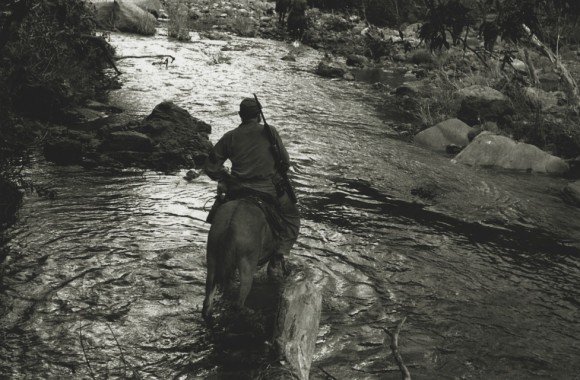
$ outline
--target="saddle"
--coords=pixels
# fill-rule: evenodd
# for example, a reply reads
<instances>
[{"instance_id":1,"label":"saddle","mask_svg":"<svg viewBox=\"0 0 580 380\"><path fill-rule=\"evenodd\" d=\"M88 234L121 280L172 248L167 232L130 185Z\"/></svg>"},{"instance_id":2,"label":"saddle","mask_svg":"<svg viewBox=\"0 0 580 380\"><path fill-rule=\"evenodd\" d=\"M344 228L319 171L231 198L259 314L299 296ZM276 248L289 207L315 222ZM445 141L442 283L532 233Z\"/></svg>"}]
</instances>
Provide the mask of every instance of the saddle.
<instances>
[{"instance_id":1,"label":"saddle","mask_svg":"<svg viewBox=\"0 0 580 380\"><path fill-rule=\"evenodd\" d=\"M218 208L225 203L235 200L242 200L251 202L260 208L264 214L276 240L278 240L281 233L284 227L282 219L279 212L279 201L274 197L272 195L248 188L239 187L228 191L224 199L217 198L212 208L209 213L206 221L211 224Z\"/></svg>"}]
</instances>

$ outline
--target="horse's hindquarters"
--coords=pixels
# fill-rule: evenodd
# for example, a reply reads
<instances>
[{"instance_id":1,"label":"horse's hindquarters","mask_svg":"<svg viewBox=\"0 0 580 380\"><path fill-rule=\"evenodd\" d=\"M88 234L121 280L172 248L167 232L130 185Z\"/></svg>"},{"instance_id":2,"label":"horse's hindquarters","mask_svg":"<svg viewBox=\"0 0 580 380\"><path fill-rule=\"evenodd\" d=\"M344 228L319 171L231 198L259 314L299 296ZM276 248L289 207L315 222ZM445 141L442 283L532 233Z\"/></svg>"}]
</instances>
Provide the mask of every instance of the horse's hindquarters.
<instances>
[{"instance_id":1,"label":"horse's hindquarters","mask_svg":"<svg viewBox=\"0 0 580 380\"><path fill-rule=\"evenodd\" d=\"M260 207L251 201L245 200L236 200L225 203L218 209L209 232L207 247L207 261L206 296L204 302L204 316L211 314L216 286L227 287L237 267L240 274L240 293L237 304L243 306L252 284L253 275L256 270L258 262L270 255L274 247L274 238L265 216Z\"/></svg>"}]
</instances>

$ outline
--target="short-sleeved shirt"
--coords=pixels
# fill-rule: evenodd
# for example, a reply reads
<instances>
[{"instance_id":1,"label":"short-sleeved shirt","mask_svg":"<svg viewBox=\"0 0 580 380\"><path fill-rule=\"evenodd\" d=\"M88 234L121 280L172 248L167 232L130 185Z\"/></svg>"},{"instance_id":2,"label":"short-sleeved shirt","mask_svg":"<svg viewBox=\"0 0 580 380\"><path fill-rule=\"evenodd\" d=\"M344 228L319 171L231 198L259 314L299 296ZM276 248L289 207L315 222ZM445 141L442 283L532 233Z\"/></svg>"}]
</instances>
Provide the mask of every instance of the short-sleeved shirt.
<instances>
[{"instance_id":1,"label":"short-sleeved shirt","mask_svg":"<svg viewBox=\"0 0 580 380\"><path fill-rule=\"evenodd\" d=\"M237 179L241 185L265 192L276 194L272 180L276 172L276 161L273 155L272 146L264 126L253 120L241 124L236 128L226 133L215 145L205 166L206 173L214 180L224 179L224 162L229 159L232 163L231 175ZM270 126L273 135L277 142L283 162L289 163L289 156L276 129Z\"/></svg>"}]
</instances>

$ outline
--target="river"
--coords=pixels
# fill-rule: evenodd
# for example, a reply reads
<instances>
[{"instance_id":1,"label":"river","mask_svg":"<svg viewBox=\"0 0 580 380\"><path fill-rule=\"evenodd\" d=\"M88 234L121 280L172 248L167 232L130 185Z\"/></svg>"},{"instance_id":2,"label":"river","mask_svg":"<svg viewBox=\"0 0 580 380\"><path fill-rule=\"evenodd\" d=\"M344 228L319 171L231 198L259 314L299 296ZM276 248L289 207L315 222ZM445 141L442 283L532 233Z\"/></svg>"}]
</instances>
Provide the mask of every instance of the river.
<instances>
[{"instance_id":1,"label":"river","mask_svg":"<svg viewBox=\"0 0 580 380\"><path fill-rule=\"evenodd\" d=\"M268 122L278 128L293 161L291 172L304 222L291 261L319 269L327 278L317 346L310 379L315 379L398 379L401 375L389 350L389 340L381 328L392 330L400 319L407 317L399 336L399 349L414 379L576 379L580 372L580 210L564 204L559 195L567 181L537 174L508 172L455 165L450 158L393 138L396 120L390 119L371 83L324 79L313 74L322 53L280 42L235 37L225 42L195 38L189 43L171 41L161 32L150 38L113 33L111 37L118 55L170 54L177 59L167 66L155 58L119 60L123 87L110 93L110 102L125 109L119 120L145 117L161 100L170 100L212 125L212 142L238 124L237 106L242 99L256 93L261 99ZM116 378L157 379L239 379L217 351L200 316L205 272L206 215L216 185L204 175L191 182L182 179L185 171L172 174L131 171L119 172L55 166L37 158L25 174L36 183L57 191L55 200L27 194L16 225L8 231L8 253L2 265L0 338L0 377L8 379L95 379ZM296 62L281 60L291 50L296 56Z\"/></svg>"}]
</instances>

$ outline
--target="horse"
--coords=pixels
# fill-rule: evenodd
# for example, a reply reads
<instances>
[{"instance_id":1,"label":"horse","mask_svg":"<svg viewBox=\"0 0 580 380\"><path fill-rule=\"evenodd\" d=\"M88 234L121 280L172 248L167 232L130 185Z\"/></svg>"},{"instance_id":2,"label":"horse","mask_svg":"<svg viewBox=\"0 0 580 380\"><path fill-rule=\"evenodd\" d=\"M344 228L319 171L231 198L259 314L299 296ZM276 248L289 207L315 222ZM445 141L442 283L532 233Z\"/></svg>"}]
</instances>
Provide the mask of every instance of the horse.
<instances>
[{"instance_id":1,"label":"horse","mask_svg":"<svg viewBox=\"0 0 580 380\"><path fill-rule=\"evenodd\" d=\"M242 308L251 289L254 274L258 268L268 262L277 244L277 239L264 211L264 207L258 201L251 198L239 198L225 203L217 210L208 235L207 250L207 265L206 290L202 313L203 318L207 321L211 318L213 306L213 298L218 287L223 290L228 288L236 269L239 271L240 286L236 306Z\"/></svg>"},{"instance_id":2,"label":"horse","mask_svg":"<svg viewBox=\"0 0 580 380\"><path fill-rule=\"evenodd\" d=\"M291 8L288 15L287 27L290 34L298 40L301 41L307 28L307 23L306 12L307 4L306 0L294 0Z\"/></svg>"},{"instance_id":3,"label":"horse","mask_svg":"<svg viewBox=\"0 0 580 380\"><path fill-rule=\"evenodd\" d=\"M280 24L283 24L287 13L291 7L292 3L292 0L276 0L276 3L275 10L278 15L278 20Z\"/></svg>"}]
</instances>

